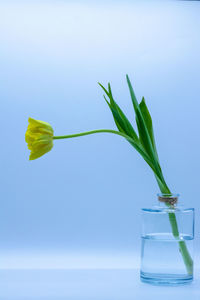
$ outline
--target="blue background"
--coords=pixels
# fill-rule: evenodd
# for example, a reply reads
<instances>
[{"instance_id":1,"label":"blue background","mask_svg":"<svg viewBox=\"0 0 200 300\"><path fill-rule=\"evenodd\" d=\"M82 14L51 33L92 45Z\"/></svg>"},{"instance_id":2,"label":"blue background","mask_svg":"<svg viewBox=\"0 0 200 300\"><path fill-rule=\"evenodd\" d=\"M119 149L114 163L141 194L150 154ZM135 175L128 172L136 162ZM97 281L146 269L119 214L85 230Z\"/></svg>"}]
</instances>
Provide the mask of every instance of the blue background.
<instances>
[{"instance_id":1,"label":"blue background","mask_svg":"<svg viewBox=\"0 0 200 300\"><path fill-rule=\"evenodd\" d=\"M153 174L146 164L126 141L118 136L102 134L67 140L55 141L53 150L36 161L28 161L29 152L24 140L28 117L47 121L53 126L56 136L101 128L116 129L111 114L104 100L102 90L97 86L98 81L106 85L110 80L115 98L134 123L133 110L124 74L129 74L139 101L144 95L153 119L158 150L166 180L172 191L181 193L180 201L187 206L196 207L196 255L198 260L199 238L199 178L200 162L199 155L200 137L199 133L200 123L200 83L200 41L199 37L200 19L200 2L130 1L110 1L106 2L94 1L37 1L33 2L3 1L0 5L0 77L1 111L0 125L1 129L1 178L0 242L1 268L131 268L139 266L140 248L140 208L154 204L158 190Z\"/></svg>"}]
</instances>

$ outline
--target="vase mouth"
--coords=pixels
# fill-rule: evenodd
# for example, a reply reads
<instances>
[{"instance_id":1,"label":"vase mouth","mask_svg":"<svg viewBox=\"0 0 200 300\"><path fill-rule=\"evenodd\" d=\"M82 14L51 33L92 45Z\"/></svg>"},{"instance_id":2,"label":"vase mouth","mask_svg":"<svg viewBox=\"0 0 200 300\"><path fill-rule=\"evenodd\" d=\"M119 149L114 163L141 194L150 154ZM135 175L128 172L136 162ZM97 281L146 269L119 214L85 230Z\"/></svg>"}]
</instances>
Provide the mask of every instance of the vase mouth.
<instances>
[{"instance_id":1,"label":"vase mouth","mask_svg":"<svg viewBox=\"0 0 200 300\"><path fill-rule=\"evenodd\" d=\"M181 195L177 194L174 194L170 193L170 194L159 193L157 194L159 202L163 202L170 205L174 205L177 204L179 196Z\"/></svg>"}]
</instances>

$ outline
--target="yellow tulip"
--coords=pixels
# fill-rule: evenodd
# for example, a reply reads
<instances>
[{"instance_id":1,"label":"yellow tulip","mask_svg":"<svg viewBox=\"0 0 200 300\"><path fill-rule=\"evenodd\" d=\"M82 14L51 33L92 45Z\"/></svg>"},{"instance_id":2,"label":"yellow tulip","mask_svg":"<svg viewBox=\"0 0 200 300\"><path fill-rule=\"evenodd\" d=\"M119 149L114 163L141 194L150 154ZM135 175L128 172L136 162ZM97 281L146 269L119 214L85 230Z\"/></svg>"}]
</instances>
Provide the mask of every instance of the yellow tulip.
<instances>
[{"instance_id":1,"label":"yellow tulip","mask_svg":"<svg viewBox=\"0 0 200 300\"><path fill-rule=\"evenodd\" d=\"M30 157L29 155L29 160L33 160L38 158L40 157L51 150L53 146L53 136L54 134L53 129L50 124L42 121L36 120L32 118L27 119L29 122L27 130L25 136L25 141L26 141L28 145L28 149L31 150Z\"/></svg>"}]
</instances>

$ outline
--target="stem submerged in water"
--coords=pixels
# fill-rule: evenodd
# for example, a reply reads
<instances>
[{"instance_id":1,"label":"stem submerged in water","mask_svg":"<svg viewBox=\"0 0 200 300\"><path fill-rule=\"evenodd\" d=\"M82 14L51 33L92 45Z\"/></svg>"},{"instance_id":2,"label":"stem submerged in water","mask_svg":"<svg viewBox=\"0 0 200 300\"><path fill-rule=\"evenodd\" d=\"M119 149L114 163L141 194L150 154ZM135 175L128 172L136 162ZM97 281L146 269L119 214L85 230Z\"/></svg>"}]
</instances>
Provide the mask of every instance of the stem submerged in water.
<instances>
[{"instance_id":1,"label":"stem submerged in water","mask_svg":"<svg viewBox=\"0 0 200 300\"><path fill-rule=\"evenodd\" d=\"M173 236L177 239L179 239L179 250L181 254L187 271L188 275L192 275L193 273L193 261L189 252L186 245L185 241L180 241L180 237L178 227L176 216L174 212L170 212L168 213L170 224L171 224L172 232ZM161 190L162 194L163 193L171 194L171 193L164 180L164 177L163 180L163 184L165 187L164 191ZM170 204L166 203L167 206L172 208Z\"/></svg>"},{"instance_id":2,"label":"stem submerged in water","mask_svg":"<svg viewBox=\"0 0 200 300\"><path fill-rule=\"evenodd\" d=\"M180 241L179 239L179 249L186 267L188 275L192 275L193 273L193 261L187 248L185 241ZM179 233L178 226L175 213L171 212L167 214L169 215L169 217L170 225L171 223L172 232L173 236L178 239L180 238Z\"/></svg>"}]
</instances>

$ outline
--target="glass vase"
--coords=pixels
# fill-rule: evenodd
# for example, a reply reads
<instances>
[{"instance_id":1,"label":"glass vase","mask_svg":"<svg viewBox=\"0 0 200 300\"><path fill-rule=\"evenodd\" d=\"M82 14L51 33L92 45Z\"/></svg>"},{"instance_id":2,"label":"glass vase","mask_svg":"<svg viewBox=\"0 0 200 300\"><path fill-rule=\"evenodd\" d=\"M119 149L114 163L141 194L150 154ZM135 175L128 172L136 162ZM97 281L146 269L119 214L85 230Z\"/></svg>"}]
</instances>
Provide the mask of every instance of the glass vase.
<instances>
[{"instance_id":1,"label":"glass vase","mask_svg":"<svg viewBox=\"0 0 200 300\"><path fill-rule=\"evenodd\" d=\"M178 195L174 195L158 194L159 204L150 208L142 208L142 232L141 239L142 243L141 248L141 267L140 276L142 282L158 285L176 285L190 283L193 279L193 251L194 229L194 208L185 208L178 205Z\"/></svg>"}]
</instances>

